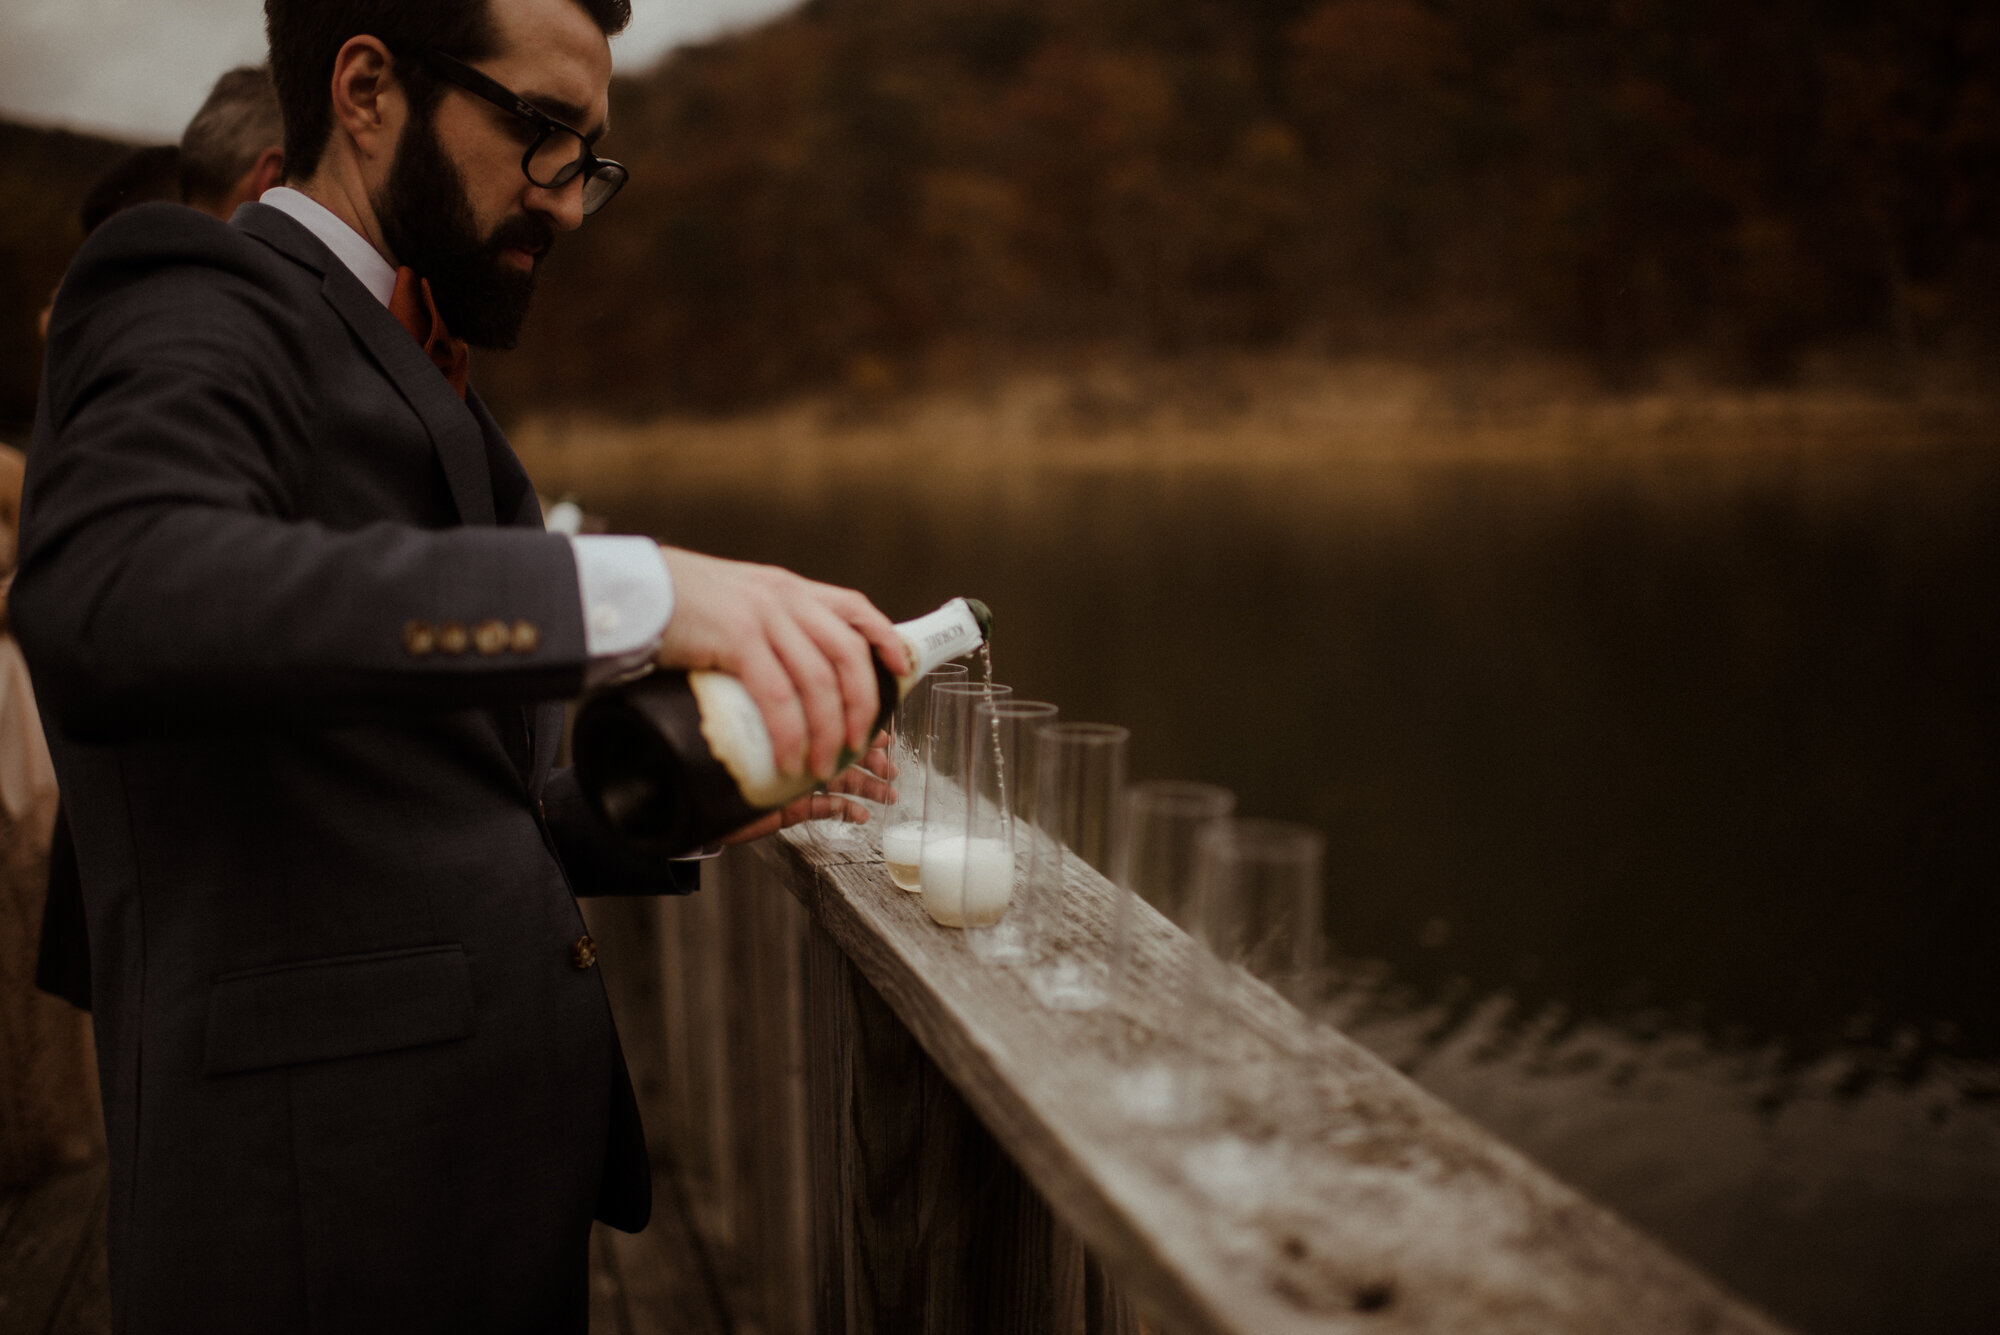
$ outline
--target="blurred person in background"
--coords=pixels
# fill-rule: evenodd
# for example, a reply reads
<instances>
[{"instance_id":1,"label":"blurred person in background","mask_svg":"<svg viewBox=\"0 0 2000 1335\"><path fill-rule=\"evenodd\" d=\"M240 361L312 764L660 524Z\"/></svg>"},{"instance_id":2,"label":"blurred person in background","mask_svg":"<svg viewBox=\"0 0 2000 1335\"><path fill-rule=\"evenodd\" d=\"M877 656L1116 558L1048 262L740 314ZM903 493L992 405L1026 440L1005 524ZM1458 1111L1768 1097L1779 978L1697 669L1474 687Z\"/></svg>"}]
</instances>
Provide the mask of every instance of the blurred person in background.
<instances>
[{"instance_id":1,"label":"blurred person in background","mask_svg":"<svg viewBox=\"0 0 2000 1335\"><path fill-rule=\"evenodd\" d=\"M24 661L6 619L19 525L24 459L20 452L0 445L0 1073L0 1190L29 1184L62 1167L86 1160L95 1148L97 1108L89 1072L90 1038L84 1019L60 1001L38 994L31 983L56 800L56 781Z\"/></svg>"},{"instance_id":2,"label":"blurred person in background","mask_svg":"<svg viewBox=\"0 0 2000 1335\"><path fill-rule=\"evenodd\" d=\"M108 218L121 211L143 203L177 200L181 197L179 151L178 146L166 145L137 149L118 162L94 184L79 207L79 224L86 239ZM38 317L38 330L45 342L56 296L53 292Z\"/></svg>"},{"instance_id":3,"label":"blurred person in background","mask_svg":"<svg viewBox=\"0 0 2000 1335\"><path fill-rule=\"evenodd\" d=\"M179 177L182 202L224 220L228 220L240 205L256 200L283 179L283 124L277 95L266 67L244 65L224 73L185 129L179 147Z\"/></svg>"},{"instance_id":4,"label":"blurred person in background","mask_svg":"<svg viewBox=\"0 0 2000 1335\"><path fill-rule=\"evenodd\" d=\"M100 1119L89 1021L66 1004L88 1009L89 981L86 929L73 849L57 796L55 777L26 667L12 633L10 601L20 526L25 458L16 450L0 444L0 1072L0 1187L20 1186L87 1159L100 1148ZM172 145L138 149L118 161L93 184L78 209L79 226L86 238L111 216L138 204L179 199L179 150ZM44 339L55 297L38 317Z\"/></svg>"},{"instance_id":5,"label":"blurred person in background","mask_svg":"<svg viewBox=\"0 0 2000 1335\"><path fill-rule=\"evenodd\" d=\"M587 1321L587 1256L592 1219L637 1231L652 1208L643 1131L576 893L667 893L693 888L688 863L639 863L617 846L554 760L564 698L647 665L720 668L742 678L765 716L781 768L829 777L841 746L866 747L877 703L871 645L894 672L907 667L889 620L857 593L632 537L548 534L521 464L469 382L467 345L512 347L549 247L617 193L625 171L593 151L608 122L611 36L630 19L627 0L266 0L272 75L283 109L287 182L222 222L187 208L144 207L109 220L83 248L64 283L51 325L14 608L72 823L89 921L93 1002L111 1167L109 1250L114 1318L121 1331L583 1331ZM740 833L858 809L822 792Z\"/></svg>"}]
</instances>

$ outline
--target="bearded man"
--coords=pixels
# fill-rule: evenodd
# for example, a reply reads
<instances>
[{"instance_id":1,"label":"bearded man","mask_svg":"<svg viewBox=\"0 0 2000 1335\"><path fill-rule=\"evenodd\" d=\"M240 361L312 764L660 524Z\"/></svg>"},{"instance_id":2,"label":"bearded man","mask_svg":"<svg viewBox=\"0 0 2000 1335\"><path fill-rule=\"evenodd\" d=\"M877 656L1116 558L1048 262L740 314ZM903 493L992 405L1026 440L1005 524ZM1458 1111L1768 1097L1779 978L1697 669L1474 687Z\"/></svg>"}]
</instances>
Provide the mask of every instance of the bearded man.
<instances>
[{"instance_id":1,"label":"bearded man","mask_svg":"<svg viewBox=\"0 0 2000 1335\"><path fill-rule=\"evenodd\" d=\"M623 537L568 539L542 532L535 495L500 430L467 385L465 345L511 345L551 243L615 195L625 172L594 152L607 119L610 37L630 16L626 0L266 0L272 72L283 105L289 180L225 223L174 205L134 208L99 228L69 271L54 312L13 605L73 823L87 907L111 1170L110 1254L115 1320L122 1332L574 1331L586 1328L586 1248L593 1217L632 1231L647 1221L651 1187L629 1082L573 893L674 890L676 869L626 861L552 762L563 697L632 665L718 666L742 678L763 710L784 766L827 775L840 746L864 744L875 704L870 642L898 672L906 665L887 620L856 593Z\"/></svg>"}]
</instances>

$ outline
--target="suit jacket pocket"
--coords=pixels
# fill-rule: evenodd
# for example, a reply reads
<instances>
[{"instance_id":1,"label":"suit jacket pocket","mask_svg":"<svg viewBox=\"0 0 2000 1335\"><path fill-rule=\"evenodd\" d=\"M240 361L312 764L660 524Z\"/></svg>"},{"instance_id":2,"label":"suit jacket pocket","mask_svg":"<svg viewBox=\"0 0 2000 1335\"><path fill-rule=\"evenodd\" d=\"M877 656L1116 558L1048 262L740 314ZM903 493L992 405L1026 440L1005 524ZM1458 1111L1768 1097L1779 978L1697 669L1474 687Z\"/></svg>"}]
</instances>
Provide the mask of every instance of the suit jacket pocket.
<instances>
[{"instance_id":1,"label":"suit jacket pocket","mask_svg":"<svg viewBox=\"0 0 2000 1335\"><path fill-rule=\"evenodd\" d=\"M467 1037L473 1031L471 979L463 946L453 945L334 958L221 975L211 989L206 1029L204 1074L217 1075L390 1051Z\"/></svg>"}]
</instances>

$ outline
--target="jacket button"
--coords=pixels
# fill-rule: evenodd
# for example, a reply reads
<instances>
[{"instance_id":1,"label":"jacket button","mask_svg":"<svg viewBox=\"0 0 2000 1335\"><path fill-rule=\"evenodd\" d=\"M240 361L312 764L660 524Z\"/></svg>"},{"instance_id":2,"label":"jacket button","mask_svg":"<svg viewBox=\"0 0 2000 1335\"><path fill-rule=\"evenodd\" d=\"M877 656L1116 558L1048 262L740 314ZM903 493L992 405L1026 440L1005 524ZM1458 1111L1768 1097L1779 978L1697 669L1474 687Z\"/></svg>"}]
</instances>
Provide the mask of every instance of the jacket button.
<instances>
[{"instance_id":1,"label":"jacket button","mask_svg":"<svg viewBox=\"0 0 2000 1335\"><path fill-rule=\"evenodd\" d=\"M514 622L510 632L510 646L514 653L526 655L535 652L540 643L540 635L538 627L531 621L523 619Z\"/></svg>"},{"instance_id":2,"label":"jacket button","mask_svg":"<svg viewBox=\"0 0 2000 1335\"><path fill-rule=\"evenodd\" d=\"M437 632L437 648L445 654L456 655L464 653L468 646L470 637L463 624L455 621L443 623Z\"/></svg>"},{"instance_id":3,"label":"jacket button","mask_svg":"<svg viewBox=\"0 0 2000 1335\"><path fill-rule=\"evenodd\" d=\"M570 956L573 966L579 970L587 970L595 966L597 953L594 941L590 936L586 935L577 939L571 946Z\"/></svg>"},{"instance_id":4,"label":"jacket button","mask_svg":"<svg viewBox=\"0 0 2000 1335\"><path fill-rule=\"evenodd\" d=\"M508 646L510 637L507 625L497 620L488 619L479 623L473 633L473 645L481 655L489 657L499 654Z\"/></svg>"},{"instance_id":5,"label":"jacket button","mask_svg":"<svg viewBox=\"0 0 2000 1335\"><path fill-rule=\"evenodd\" d=\"M406 623L403 629L402 642L407 653L414 657L428 656L435 649L436 641L435 633L429 622L412 620Z\"/></svg>"}]
</instances>

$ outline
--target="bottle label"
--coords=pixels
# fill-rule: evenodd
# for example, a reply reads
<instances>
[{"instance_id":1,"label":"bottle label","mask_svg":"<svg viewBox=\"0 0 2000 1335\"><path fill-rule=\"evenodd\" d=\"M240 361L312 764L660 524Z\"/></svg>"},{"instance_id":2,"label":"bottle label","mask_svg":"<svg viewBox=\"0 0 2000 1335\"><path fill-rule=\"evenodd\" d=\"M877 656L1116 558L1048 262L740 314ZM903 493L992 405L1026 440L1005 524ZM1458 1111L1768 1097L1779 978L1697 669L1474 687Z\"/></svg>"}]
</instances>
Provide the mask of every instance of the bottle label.
<instances>
[{"instance_id":1,"label":"bottle label","mask_svg":"<svg viewBox=\"0 0 2000 1335\"><path fill-rule=\"evenodd\" d=\"M905 689L936 667L976 651L984 643L979 624L964 598L954 598L936 611L897 625L896 629L903 638L912 663L911 672L900 680Z\"/></svg>"},{"instance_id":2,"label":"bottle label","mask_svg":"<svg viewBox=\"0 0 2000 1335\"><path fill-rule=\"evenodd\" d=\"M713 756L726 768L748 805L764 810L779 807L813 786L812 778L784 780L778 772L772 743L761 712L743 684L735 677L717 671L695 671L688 674L689 686L698 704L702 733Z\"/></svg>"}]
</instances>

